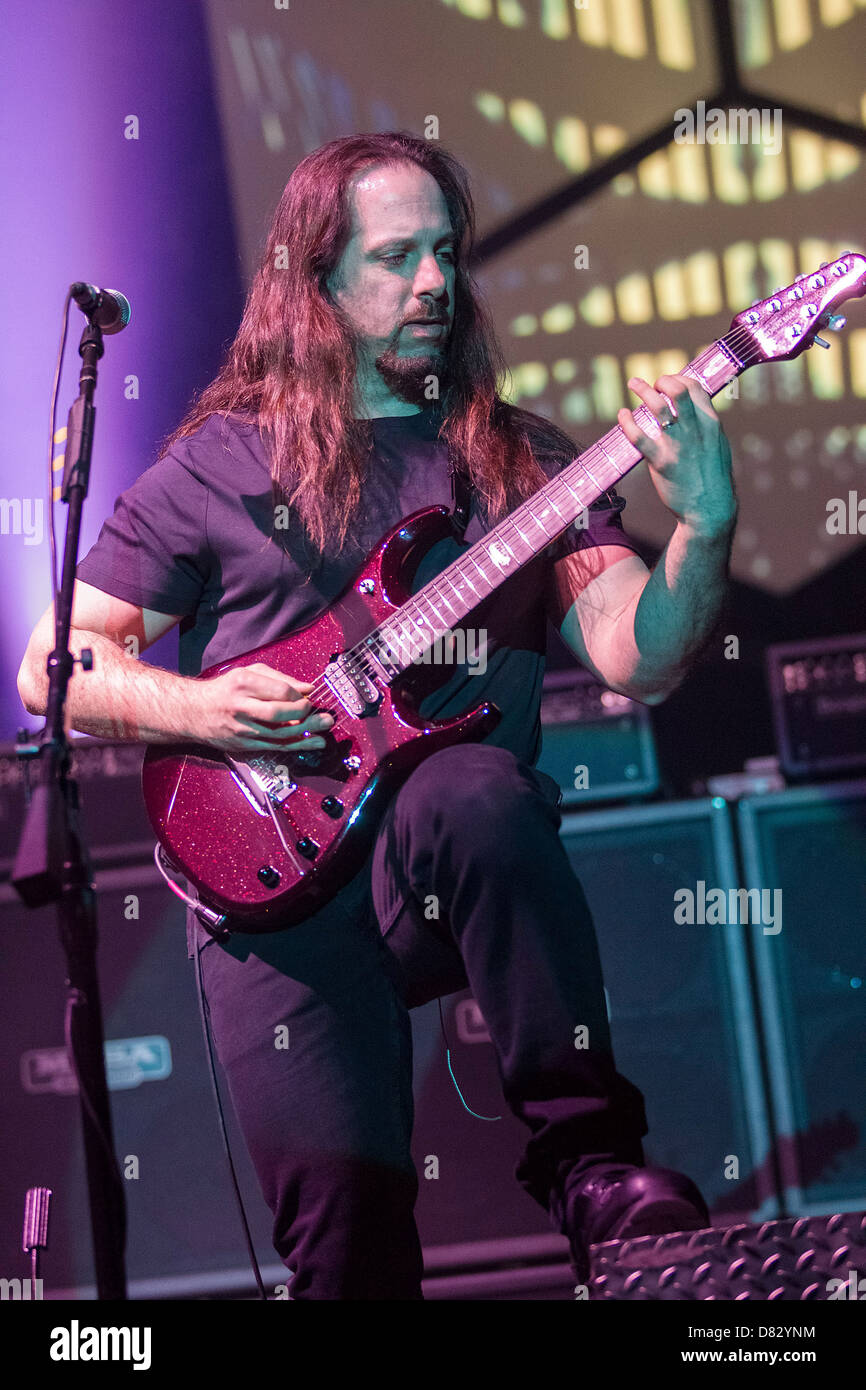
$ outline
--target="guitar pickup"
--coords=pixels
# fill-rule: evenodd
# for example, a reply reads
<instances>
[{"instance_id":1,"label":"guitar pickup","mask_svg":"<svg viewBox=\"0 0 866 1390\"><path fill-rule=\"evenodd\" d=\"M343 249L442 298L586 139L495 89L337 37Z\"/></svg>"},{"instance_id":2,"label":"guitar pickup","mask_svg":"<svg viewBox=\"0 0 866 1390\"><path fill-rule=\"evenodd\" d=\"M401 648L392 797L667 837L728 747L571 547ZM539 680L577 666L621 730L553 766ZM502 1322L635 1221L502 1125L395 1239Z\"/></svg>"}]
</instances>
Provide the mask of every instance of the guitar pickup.
<instances>
[{"instance_id":1,"label":"guitar pickup","mask_svg":"<svg viewBox=\"0 0 866 1390\"><path fill-rule=\"evenodd\" d=\"M382 700L382 692L371 677L356 664L349 665L342 657L338 657L325 668L322 677L336 700L352 717L362 717L376 709Z\"/></svg>"}]
</instances>

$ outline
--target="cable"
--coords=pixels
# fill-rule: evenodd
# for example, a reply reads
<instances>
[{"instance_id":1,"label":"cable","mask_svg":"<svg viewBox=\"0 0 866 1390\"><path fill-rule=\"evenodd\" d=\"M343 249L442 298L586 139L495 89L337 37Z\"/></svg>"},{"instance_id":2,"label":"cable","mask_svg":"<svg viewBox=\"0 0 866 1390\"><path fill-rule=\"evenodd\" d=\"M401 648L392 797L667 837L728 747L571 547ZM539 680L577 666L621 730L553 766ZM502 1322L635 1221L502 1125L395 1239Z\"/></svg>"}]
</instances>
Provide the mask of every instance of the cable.
<instances>
[{"instance_id":1,"label":"cable","mask_svg":"<svg viewBox=\"0 0 866 1390\"><path fill-rule=\"evenodd\" d=\"M57 576L57 551L54 512L54 472L53 468L55 441L57 407L64 352L68 333L71 292L68 290L64 305L61 335L56 362L49 411L48 501L51 583L52 602L55 607L55 622L56 620L56 601L58 589Z\"/></svg>"},{"instance_id":2,"label":"cable","mask_svg":"<svg viewBox=\"0 0 866 1390\"><path fill-rule=\"evenodd\" d=\"M200 947L196 943L196 970L197 988L202 1026L208 1053L211 1081L225 1150L232 1182L244 1231L244 1235L255 1280L262 1300L268 1301L257 1260L234 1164L231 1153L224 1112L218 1086L213 1049L207 1015L209 1011L206 1005L201 963L201 955L206 948L218 944L212 939L207 941Z\"/></svg>"},{"instance_id":3,"label":"cable","mask_svg":"<svg viewBox=\"0 0 866 1390\"><path fill-rule=\"evenodd\" d=\"M454 1085L461 1102L469 1113L480 1120L491 1121L501 1120L502 1116L492 1117L488 1117L480 1115L475 1112L466 1104L457 1082L451 1065L450 1052L450 1048L445 1027L441 1001L441 996L437 1000L442 1031L446 1046L446 1057L449 1071Z\"/></svg>"}]
</instances>

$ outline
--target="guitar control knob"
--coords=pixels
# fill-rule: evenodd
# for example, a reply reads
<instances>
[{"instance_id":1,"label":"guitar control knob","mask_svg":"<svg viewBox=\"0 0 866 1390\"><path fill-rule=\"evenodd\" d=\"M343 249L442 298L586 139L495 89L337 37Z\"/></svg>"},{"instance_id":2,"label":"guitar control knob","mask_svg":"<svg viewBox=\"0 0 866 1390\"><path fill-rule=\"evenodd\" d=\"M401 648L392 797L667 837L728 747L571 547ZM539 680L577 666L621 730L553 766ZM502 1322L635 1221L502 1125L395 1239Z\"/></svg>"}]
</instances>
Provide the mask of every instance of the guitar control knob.
<instances>
[{"instance_id":1,"label":"guitar control knob","mask_svg":"<svg viewBox=\"0 0 866 1390\"><path fill-rule=\"evenodd\" d=\"M323 811L328 815L335 819L339 818L344 812L344 804L338 798L331 796L327 796L322 800L321 805Z\"/></svg>"},{"instance_id":2,"label":"guitar control knob","mask_svg":"<svg viewBox=\"0 0 866 1390\"><path fill-rule=\"evenodd\" d=\"M311 860L315 858L320 848L318 844L309 837L302 837L296 841L296 850L304 857Z\"/></svg>"},{"instance_id":3,"label":"guitar control knob","mask_svg":"<svg viewBox=\"0 0 866 1390\"><path fill-rule=\"evenodd\" d=\"M281 878L279 871L274 867L270 865L264 865L258 869L257 876L264 885L269 888L275 888L279 885Z\"/></svg>"}]
</instances>

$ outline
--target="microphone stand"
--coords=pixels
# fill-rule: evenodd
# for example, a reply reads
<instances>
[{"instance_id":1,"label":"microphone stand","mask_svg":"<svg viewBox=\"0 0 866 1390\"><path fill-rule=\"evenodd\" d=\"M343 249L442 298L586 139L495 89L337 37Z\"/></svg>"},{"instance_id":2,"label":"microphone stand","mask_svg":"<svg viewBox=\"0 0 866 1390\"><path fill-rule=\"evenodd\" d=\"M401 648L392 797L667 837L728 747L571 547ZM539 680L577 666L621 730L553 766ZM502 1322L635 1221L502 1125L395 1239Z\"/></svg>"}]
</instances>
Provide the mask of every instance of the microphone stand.
<instances>
[{"instance_id":1,"label":"microphone stand","mask_svg":"<svg viewBox=\"0 0 866 1390\"><path fill-rule=\"evenodd\" d=\"M98 1297L101 1301L127 1299L125 1260L126 1212L123 1182L115 1154L104 1057L104 1033L96 962L97 932L96 895L89 858L80 833L78 784L70 775L70 750L65 727L65 708L68 686L77 660L85 671L93 668L93 651L85 649L74 659L68 645L83 502L87 494L94 432L97 364L104 352L101 327L88 320L78 348L82 361L78 396L69 413L61 499L69 505L61 584L55 599L55 646L48 659L49 690L45 725L36 742L17 746L18 756L33 760L27 765L28 805L11 881L27 907L57 902L59 935L68 963L65 1044L78 1081Z\"/></svg>"}]
</instances>

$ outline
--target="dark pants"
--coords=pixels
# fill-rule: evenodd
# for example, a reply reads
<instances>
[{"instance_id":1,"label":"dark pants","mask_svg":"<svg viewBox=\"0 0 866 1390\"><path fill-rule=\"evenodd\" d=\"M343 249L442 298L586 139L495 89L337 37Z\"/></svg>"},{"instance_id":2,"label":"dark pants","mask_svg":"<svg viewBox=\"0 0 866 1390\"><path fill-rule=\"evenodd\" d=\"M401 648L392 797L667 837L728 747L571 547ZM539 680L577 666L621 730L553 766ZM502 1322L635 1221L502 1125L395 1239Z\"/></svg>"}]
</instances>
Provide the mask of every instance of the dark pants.
<instances>
[{"instance_id":1,"label":"dark pants","mask_svg":"<svg viewBox=\"0 0 866 1390\"><path fill-rule=\"evenodd\" d=\"M419 1185L410 1152L413 1117L411 1028L407 1009L469 986L486 1022L498 1061L505 1101L531 1132L515 1177L544 1208L563 1173L601 1161L644 1162L640 1139L647 1131L642 1094L615 1070L593 921L558 834L560 822L553 782L496 746L470 743L433 754L410 775L390 802L365 867L331 903L299 926L275 934L235 935L225 947L198 930L203 982L217 1052L265 1199L274 1214L274 1246L292 1272L292 1299L421 1299L422 1256L413 1213ZM576 1029L588 1029L588 1046L576 1046Z\"/></svg>"}]
</instances>

